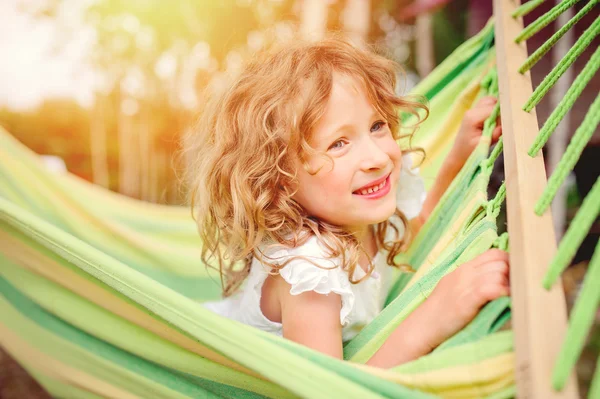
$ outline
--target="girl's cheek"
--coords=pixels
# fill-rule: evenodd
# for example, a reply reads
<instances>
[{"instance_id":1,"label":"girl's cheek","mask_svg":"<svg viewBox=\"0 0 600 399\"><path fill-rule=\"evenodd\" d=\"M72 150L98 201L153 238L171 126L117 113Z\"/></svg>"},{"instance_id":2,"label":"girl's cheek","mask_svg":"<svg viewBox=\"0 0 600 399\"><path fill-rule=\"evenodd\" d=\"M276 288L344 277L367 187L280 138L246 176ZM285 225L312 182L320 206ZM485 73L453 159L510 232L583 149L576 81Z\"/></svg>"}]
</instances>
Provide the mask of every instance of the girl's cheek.
<instances>
[{"instance_id":1,"label":"girl's cheek","mask_svg":"<svg viewBox=\"0 0 600 399\"><path fill-rule=\"evenodd\" d=\"M342 190L340 189L342 188L341 179L336 179L333 175L333 178L329 178L322 181L321 188L321 189L327 193L329 193L335 195L339 194Z\"/></svg>"}]
</instances>

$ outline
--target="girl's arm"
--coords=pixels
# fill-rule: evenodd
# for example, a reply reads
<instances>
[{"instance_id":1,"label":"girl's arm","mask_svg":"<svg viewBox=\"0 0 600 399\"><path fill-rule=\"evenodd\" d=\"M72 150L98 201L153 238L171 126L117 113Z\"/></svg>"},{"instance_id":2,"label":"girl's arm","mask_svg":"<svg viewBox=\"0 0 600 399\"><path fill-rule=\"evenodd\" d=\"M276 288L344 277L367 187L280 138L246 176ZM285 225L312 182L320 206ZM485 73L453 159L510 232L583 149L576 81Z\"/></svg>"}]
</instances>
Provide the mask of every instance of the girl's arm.
<instances>
[{"instance_id":1,"label":"girl's arm","mask_svg":"<svg viewBox=\"0 0 600 399\"><path fill-rule=\"evenodd\" d=\"M480 141L485 120L490 116L497 102L497 98L490 96L482 98L470 109L466 112L451 151L446 158L434 183L427 195L427 197L420 214L411 224L418 229L421 225L425 223L431 213L450 184L463 166L470 155ZM500 117L498 117L496 129L492 132L492 143L496 142L499 138L502 132L501 122Z\"/></svg>"},{"instance_id":2,"label":"girl's arm","mask_svg":"<svg viewBox=\"0 0 600 399\"><path fill-rule=\"evenodd\" d=\"M341 296L333 293L326 295L319 294L314 291L304 292L298 295L290 295L291 286L278 274L274 279L274 290L281 308L281 321L283 328L283 337L339 359L343 358L342 333L342 328L340 324Z\"/></svg>"},{"instance_id":3,"label":"girl's arm","mask_svg":"<svg viewBox=\"0 0 600 399\"><path fill-rule=\"evenodd\" d=\"M428 192L419 215L409 221L410 229L415 236L419 231L428 218L431 213L436 206L448 187L461 169L464 163L458 156L451 152L446 158L434 183L430 190Z\"/></svg>"},{"instance_id":4,"label":"girl's arm","mask_svg":"<svg viewBox=\"0 0 600 399\"><path fill-rule=\"evenodd\" d=\"M451 151L444 161L433 185L427 194L427 196L422 208L421 212L418 217L421 224L425 223L431 213L443 195L466 161Z\"/></svg>"},{"instance_id":5,"label":"girl's arm","mask_svg":"<svg viewBox=\"0 0 600 399\"><path fill-rule=\"evenodd\" d=\"M455 334L474 318L481 307L489 301L508 294L508 258L505 252L497 250L489 250L445 276L429 297L398 326L366 364L383 368L390 368L415 359L428 353L445 340ZM339 359L343 358L342 337L342 329L340 322L341 298L336 294L323 295L315 292L306 292L295 296L290 294L290 285L277 275L276 280L276 294L280 303L284 337Z\"/></svg>"}]
</instances>

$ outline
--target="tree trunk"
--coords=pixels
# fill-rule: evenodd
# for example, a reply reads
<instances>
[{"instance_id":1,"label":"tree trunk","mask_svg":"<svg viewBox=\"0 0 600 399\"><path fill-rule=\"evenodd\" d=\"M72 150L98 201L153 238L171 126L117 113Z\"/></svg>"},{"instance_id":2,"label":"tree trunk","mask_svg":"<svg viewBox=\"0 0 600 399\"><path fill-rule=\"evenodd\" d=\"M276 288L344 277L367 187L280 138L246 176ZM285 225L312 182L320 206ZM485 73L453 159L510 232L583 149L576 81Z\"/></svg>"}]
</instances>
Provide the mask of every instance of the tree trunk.
<instances>
[{"instance_id":1,"label":"tree trunk","mask_svg":"<svg viewBox=\"0 0 600 399\"><path fill-rule=\"evenodd\" d=\"M300 27L302 36L307 39L316 40L323 38L326 32L329 2L326 0L304 0L302 3Z\"/></svg>"},{"instance_id":2,"label":"tree trunk","mask_svg":"<svg viewBox=\"0 0 600 399\"><path fill-rule=\"evenodd\" d=\"M371 19L371 0L346 0L346 6L343 15L343 23L344 29L348 36L355 44L362 45L367 41Z\"/></svg>"},{"instance_id":3,"label":"tree trunk","mask_svg":"<svg viewBox=\"0 0 600 399\"><path fill-rule=\"evenodd\" d=\"M416 30L416 67L419 75L423 78L427 76L435 67L435 55L433 37L433 30L432 15L428 13L417 15L415 28Z\"/></svg>"},{"instance_id":4,"label":"tree trunk","mask_svg":"<svg viewBox=\"0 0 600 399\"><path fill-rule=\"evenodd\" d=\"M152 134L149 119L150 118L149 113L148 104L142 104L140 114L140 118L138 126L139 135L140 167L139 171L140 189L140 199L147 201L149 201L151 196L150 189L150 160L153 155L152 152L153 150L151 145L152 139Z\"/></svg>"},{"instance_id":5,"label":"tree trunk","mask_svg":"<svg viewBox=\"0 0 600 399\"><path fill-rule=\"evenodd\" d=\"M95 103L92 112L90 124L90 146L92 166L92 174L94 183L108 189L109 185L109 179L108 164L106 142L107 138L106 134L105 117L105 112L106 102L105 97L101 94L97 94Z\"/></svg>"}]
</instances>

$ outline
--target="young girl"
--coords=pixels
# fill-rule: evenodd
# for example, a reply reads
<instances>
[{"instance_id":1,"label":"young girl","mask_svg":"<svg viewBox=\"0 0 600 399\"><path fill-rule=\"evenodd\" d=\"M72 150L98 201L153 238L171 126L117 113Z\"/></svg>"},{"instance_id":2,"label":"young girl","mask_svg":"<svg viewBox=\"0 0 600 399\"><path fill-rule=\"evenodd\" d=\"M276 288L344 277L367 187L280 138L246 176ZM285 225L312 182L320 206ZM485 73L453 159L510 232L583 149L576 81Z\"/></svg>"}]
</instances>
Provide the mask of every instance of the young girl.
<instances>
[{"instance_id":1,"label":"young girl","mask_svg":"<svg viewBox=\"0 0 600 399\"><path fill-rule=\"evenodd\" d=\"M204 245L201 255L206 264L219 264L225 300L204 305L222 315L297 342L342 359L342 343L351 338L382 310L394 267L406 269L405 265L394 264L394 259L425 220L480 138L484 120L490 115L496 99L485 97L466 115L453 148L426 199L421 179L399 147L399 110L417 113L419 108L429 112L424 105L395 95L396 72L392 62L337 38L313 43L298 42L261 55L250 63L229 89L206 104L197 129L188 136L186 145L192 164L189 172L194 213ZM487 301L508 294L508 261L505 252L490 250L444 277L427 300L398 326L367 364L382 367L392 367L427 353L467 324ZM492 136L495 141L502 131L499 126Z\"/></svg>"}]
</instances>

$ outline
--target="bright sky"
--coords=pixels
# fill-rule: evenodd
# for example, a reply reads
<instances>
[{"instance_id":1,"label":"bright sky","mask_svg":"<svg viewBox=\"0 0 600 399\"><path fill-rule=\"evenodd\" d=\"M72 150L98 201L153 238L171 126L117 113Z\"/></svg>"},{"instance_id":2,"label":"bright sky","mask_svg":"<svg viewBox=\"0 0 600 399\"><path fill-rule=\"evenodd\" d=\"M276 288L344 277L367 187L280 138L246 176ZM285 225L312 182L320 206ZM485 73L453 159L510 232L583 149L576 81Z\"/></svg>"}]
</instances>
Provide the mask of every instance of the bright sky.
<instances>
[{"instance_id":1,"label":"bright sky","mask_svg":"<svg viewBox=\"0 0 600 399\"><path fill-rule=\"evenodd\" d=\"M93 88L97 79L91 69L83 63L84 54L94 41L94 32L82 24L80 17L82 8L86 6L87 1L77 0L62 0L57 19L31 16L30 12L43 4L45 0L1 0L0 5L0 83L0 106L7 106L16 110L28 109L37 106L47 97L73 97L83 106L91 105Z\"/></svg>"}]
</instances>

